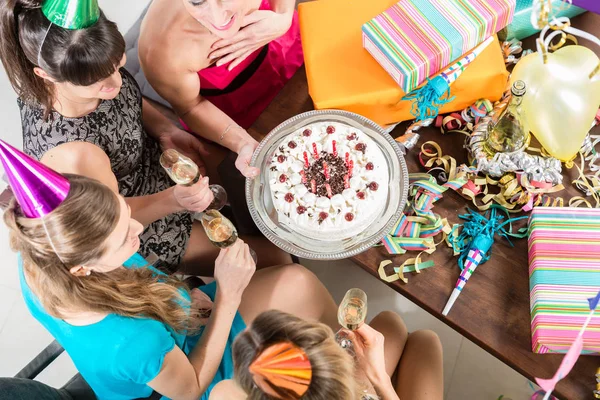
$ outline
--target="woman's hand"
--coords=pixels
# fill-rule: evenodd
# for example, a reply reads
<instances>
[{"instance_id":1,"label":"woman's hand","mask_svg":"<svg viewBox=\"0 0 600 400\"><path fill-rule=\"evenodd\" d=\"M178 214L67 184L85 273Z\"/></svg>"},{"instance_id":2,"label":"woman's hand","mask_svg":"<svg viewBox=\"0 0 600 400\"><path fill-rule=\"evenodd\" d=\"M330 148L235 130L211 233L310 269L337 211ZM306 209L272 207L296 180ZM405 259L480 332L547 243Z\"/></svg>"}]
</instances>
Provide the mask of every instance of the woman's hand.
<instances>
[{"instance_id":1,"label":"woman's hand","mask_svg":"<svg viewBox=\"0 0 600 400\"><path fill-rule=\"evenodd\" d=\"M202 158L204 156L208 156L209 154L204 147L201 141L195 136L183 130L174 127L171 130L160 135L159 142L161 149L163 152L168 149L174 149L191 159L198 167L201 175L206 175L206 168Z\"/></svg>"},{"instance_id":2,"label":"woman's hand","mask_svg":"<svg viewBox=\"0 0 600 400\"><path fill-rule=\"evenodd\" d=\"M250 141L252 142L247 142L244 144L242 144L238 151L238 156L235 162L236 168L247 178L253 178L259 175L260 170L255 167L251 167L249 164L251 160L253 154L259 143L255 140Z\"/></svg>"},{"instance_id":3,"label":"woman's hand","mask_svg":"<svg viewBox=\"0 0 600 400\"><path fill-rule=\"evenodd\" d=\"M358 330L354 331L355 339L353 342L359 366L363 369L369 380L376 387L378 383L386 381L389 382L390 378L387 374L386 370L384 350L384 335L372 328L367 324L363 324Z\"/></svg>"},{"instance_id":4,"label":"woman's hand","mask_svg":"<svg viewBox=\"0 0 600 400\"><path fill-rule=\"evenodd\" d=\"M177 203L183 210L187 210L193 212L202 212L210 205L214 198L213 194L209 187L209 181L208 177L204 177L194 184L190 186L180 185L176 185L173 190L174 197Z\"/></svg>"},{"instance_id":5,"label":"woman's hand","mask_svg":"<svg viewBox=\"0 0 600 400\"><path fill-rule=\"evenodd\" d=\"M242 21L242 29L232 37L228 39L221 39L214 43L211 49L212 51L209 55L209 59L218 59L217 66L223 65L231 62L227 69L231 70L237 66L245 59L255 51L264 46L273 40L278 38L287 32L292 24L293 13L277 13L273 11L265 10L257 10L245 16Z\"/></svg>"},{"instance_id":6,"label":"woman's hand","mask_svg":"<svg viewBox=\"0 0 600 400\"><path fill-rule=\"evenodd\" d=\"M214 275L221 295L227 301L239 305L243 293L254 273L257 268L252 258L248 245L244 243L242 239L237 239L232 246L222 249L215 262L215 271Z\"/></svg>"}]
</instances>

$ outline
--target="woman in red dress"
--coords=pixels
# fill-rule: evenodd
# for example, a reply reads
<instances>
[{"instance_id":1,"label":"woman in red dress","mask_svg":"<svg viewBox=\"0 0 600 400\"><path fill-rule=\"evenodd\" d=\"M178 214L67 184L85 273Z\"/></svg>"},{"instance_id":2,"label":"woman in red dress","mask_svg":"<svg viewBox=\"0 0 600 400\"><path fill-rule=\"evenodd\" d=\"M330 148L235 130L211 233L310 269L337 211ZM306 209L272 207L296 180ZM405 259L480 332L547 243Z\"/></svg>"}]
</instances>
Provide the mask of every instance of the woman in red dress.
<instances>
[{"instance_id":1,"label":"woman in red dress","mask_svg":"<svg viewBox=\"0 0 600 400\"><path fill-rule=\"evenodd\" d=\"M246 178L258 175L258 169L249 167L248 163L257 143L246 131L301 65L303 61L297 17L294 0L154 0L145 16L139 39L139 58L145 77L155 91L169 103L188 128L199 136L223 146L238 154L235 166Z\"/></svg>"}]
</instances>

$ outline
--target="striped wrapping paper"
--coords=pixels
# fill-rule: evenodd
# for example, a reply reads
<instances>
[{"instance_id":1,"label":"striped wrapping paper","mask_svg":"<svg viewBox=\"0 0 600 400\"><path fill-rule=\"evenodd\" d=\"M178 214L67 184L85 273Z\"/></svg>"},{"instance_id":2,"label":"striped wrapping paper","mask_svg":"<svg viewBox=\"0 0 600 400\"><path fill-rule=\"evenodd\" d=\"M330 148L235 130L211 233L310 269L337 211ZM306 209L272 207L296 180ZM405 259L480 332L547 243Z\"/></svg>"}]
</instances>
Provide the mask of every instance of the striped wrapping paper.
<instances>
[{"instance_id":1,"label":"striped wrapping paper","mask_svg":"<svg viewBox=\"0 0 600 400\"><path fill-rule=\"evenodd\" d=\"M529 265L530 287L530 306L532 321L532 350L537 353L547 353L552 352L565 353L576 337L590 311L587 299L595 296L600 289L600 209L536 207L532 212L529 227ZM600 354L600 314L595 314L584 336L583 354Z\"/></svg>"},{"instance_id":2,"label":"striped wrapping paper","mask_svg":"<svg viewBox=\"0 0 600 400\"><path fill-rule=\"evenodd\" d=\"M363 47L375 58L400 86L405 93L409 93L428 78L446 67L483 41L505 27L512 20L516 0L402 0L363 25Z\"/></svg>"}]
</instances>

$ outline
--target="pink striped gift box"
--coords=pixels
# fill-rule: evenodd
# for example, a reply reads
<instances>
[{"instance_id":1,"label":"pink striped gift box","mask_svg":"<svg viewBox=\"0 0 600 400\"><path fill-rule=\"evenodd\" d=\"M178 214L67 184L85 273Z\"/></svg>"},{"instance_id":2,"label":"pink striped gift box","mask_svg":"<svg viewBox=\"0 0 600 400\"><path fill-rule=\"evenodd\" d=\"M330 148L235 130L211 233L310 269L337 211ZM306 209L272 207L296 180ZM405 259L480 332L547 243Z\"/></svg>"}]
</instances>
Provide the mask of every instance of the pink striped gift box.
<instances>
[{"instance_id":1,"label":"pink striped gift box","mask_svg":"<svg viewBox=\"0 0 600 400\"><path fill-rule=\"evenodd\" d=\"M402 0L363 25L363 46L393 78L398 83L405 93L409 93L427 79L440 71L485 40L507 26L512 20L516 4L514 0Z\"/></svg>"},{"instance_id":2,"label":"pink striped gift box","mask_svg":"<svg viewBox=\"0 0 600 400\"><path fill-rule=\"evenodd\" d=\"M537 353L565 353L579 332L590 311L587 299L595 296L600 289L600 209L536 207L532 212L529 224L529 238L528 243L529 255L530 298L532 341L532 350ZM584 334L583 354L600 354L600 314L596 313Z\"/></svg>"}]
</instances>

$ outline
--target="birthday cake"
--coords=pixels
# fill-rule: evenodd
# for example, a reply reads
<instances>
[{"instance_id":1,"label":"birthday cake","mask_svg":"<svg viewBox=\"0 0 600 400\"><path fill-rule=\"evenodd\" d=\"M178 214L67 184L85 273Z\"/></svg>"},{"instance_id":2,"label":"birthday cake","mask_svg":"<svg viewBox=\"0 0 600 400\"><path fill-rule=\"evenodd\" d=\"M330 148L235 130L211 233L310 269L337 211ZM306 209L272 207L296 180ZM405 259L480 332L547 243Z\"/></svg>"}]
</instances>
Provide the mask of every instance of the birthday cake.
<instances>
[{"instance_id":1,"label":"birthday cake","mask_svg":"<svg viewBox=\"0 0 600 400\"><path fill-rule=\"evenodd\" d=\"M384 207L388 193L389 175L385 158L379 147L367 134L349 125L332 123L316 123L301 128L284 138L279 144L270 161L269 181L273 203L280 221L298 233L323 240L338 240L356 235L370 225Z\"/></svg>"}]
</instances>

